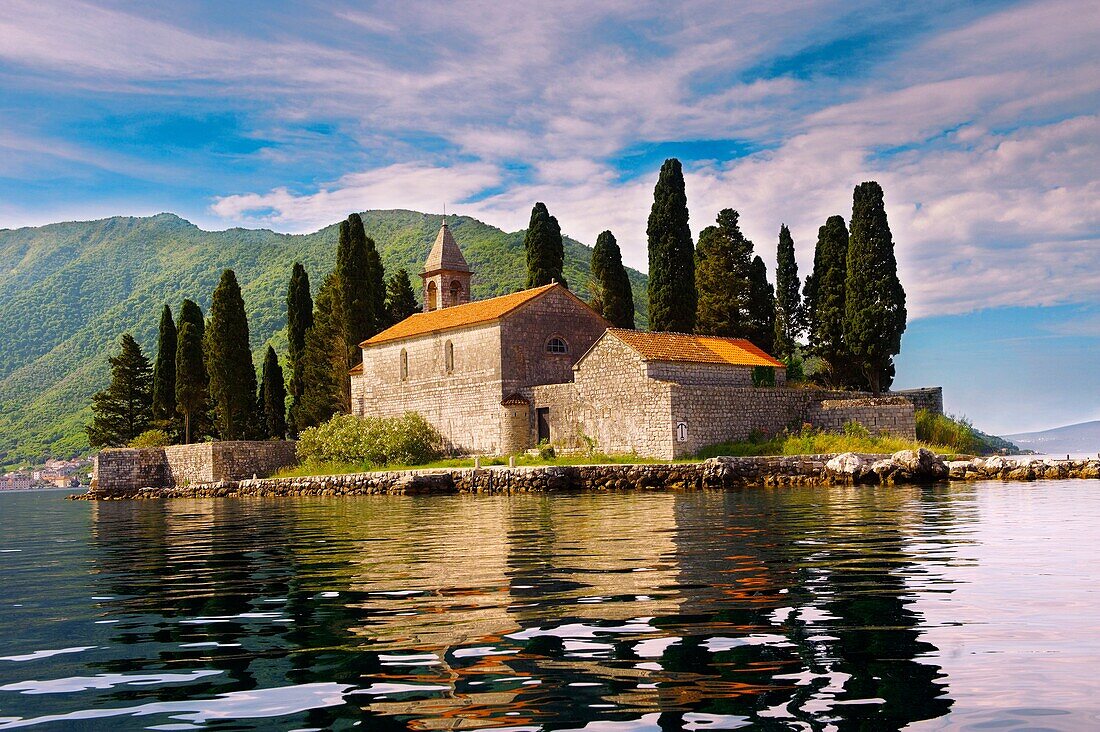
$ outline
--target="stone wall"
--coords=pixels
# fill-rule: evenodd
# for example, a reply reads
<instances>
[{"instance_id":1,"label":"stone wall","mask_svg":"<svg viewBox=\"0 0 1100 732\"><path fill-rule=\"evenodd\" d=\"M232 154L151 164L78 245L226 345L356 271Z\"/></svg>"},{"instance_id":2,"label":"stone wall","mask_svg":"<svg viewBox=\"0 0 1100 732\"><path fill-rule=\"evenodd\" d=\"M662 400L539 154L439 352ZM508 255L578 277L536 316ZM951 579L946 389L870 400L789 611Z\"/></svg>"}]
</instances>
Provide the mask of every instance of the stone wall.
<instances>
[{"instance_id":1,"label":"stone wall","mask_svg":"<svg viewBox=\"0 0 1100 732\"><path fill-rule=\"evenodd\" d=\"M861 398L842 400L833 399L810 404L805 419L816 427L829 431L841 432L849 422L858 422L873 435L888 434L911 440L916 440L915 413L913 403L904 397Z\"/></svg>"},{"instance_id":2,"label":"stone wall","mask_svg":"<svg viewBox=\"0 0 1100 732\"><path fill-rule=\"evenodd\" d=\"M942 387L926 387L916 389L902 390L891 392L891 395L903 397L911 402L916 410L924 409L940 415L944 414Z\"/></svg>"},{"instance_id":3,"label":"stone wall","mask_svg":"<svg viewBox=\"0 0 1100 732\"><path fill-rule=\"evenodd\" d=\"M183 485L245 479L254 476L268 476L282 468L296 464L295 443L291 441L234 441L172 446L164 448L120 449L105 449L96 456L93 466L92 491L104 495L124 494L145 488L163 488Z\"/></svg>"}]
</instances>

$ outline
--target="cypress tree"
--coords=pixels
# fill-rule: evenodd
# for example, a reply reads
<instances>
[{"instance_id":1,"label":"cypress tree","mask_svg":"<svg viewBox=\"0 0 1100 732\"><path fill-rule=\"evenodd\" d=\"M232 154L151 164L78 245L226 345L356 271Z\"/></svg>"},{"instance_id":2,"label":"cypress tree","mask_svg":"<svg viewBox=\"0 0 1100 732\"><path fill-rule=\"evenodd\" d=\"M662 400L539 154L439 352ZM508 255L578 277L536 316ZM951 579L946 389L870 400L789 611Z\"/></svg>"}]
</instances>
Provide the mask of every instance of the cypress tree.
<instances>
[{"instance_id":1,"label":"cypress tree","mask_svg":"<svg viewBox=\"0 0 1100 732\"><path fill-rule=\"evenodd\" d=\"M654 192L654 199L647 225L649 264L648 296L650 329L654 331L669 331L690 333L694 331L698 295L696 287L694 250L688 220L688 212L685 185L680 161L672 157L664 162Z\"/></svg>"},{"instance_id":2,"label":"cypress tree","mask_svg":"<svg viewBox=\"0 0 1100 732\"><path fill-rule=\"evenodd\" d=\"M761 257L755 256L750 265L748 315L749 326L747 336L752 343L770 354L774 348L775 326L775 294L774 289L767 279L767 268Z\"/></svg>"},{"instance_id":3,"label":"cypress tree","mask_svg":"<svg viewBox=\"0 0 1100 732\"><path fill-rule=\"evenodd\" d=\"M287 297L288 360L291 373L290 383L291 405L289 411L288 430L291 435L296 435L298 431L296 423L297 406L301 396L303 387L302 374L302 360L305 343L305 335L313 322L313 306L308 275L302 264L296 262L293 267Z\"/></svg>"},{"instance_id":4,"label":"cypress tree","mask_svg":"<svg viewBox=\"0 0 1100 732\"><path fill-rule=\"evenodd\" d=\"M153 373L153 420L159 428L171 433L178 433L176 422L177 417L175 391L175 364L177 345L177 329L170 307L166 304L163 308L159 327L158 348Z\"/></svg>"},{"instance_id":5,"label":"cypress tree","mask_svg":"<svg viewBox=\"0 0 1100 732\"><path fill-rule=\"evenodd\" d=\"M798 339L803 329L803 313L800 292L800 283L795 256L793 239L787 226L783 224L780 229L777 255L774 345L776 355L782 359L791 359L795 354Z\"/></svg>"},{"instance_id":6,"label":"cypress tree","mask_svg":"<svg viewBox=\"0 0 1100 732\"><path fill-rule=\"evenodd\" d=\"M371 317L371 325L361 338L355 333L354 353L351 365L361 362L362 354L358 344L390 326L389 316L386 306L386 297L387 293L384 267L374 240L363 233L366 268L368 305ZM362 223L358 214L354 214L359 231L362 232ZM357 226L353 220L353 230Z\"/></svg>"},{"instance_id":7,"label":"cypress tree","mask_svg":"<svg viewBox=\"0 0 1100 732\"><path fill-rule=\"evenodd\" d=\"M109 358L111 369L111 381L108 387L93 396L93 421L85 429L91 447L112 447L123 446L150 428L152 419L153 391L153 376L151 364L131 335L126 332L121 339L121 347L118 355Z\"/></svg>"},{"instance_id":8,"label":"cypress tree","mask_svg":"<svg viewBox=\"0 0 1100 732\"><path fill-rule=\"evenodd\" d=\"M563 241L559 224L556 218L550 215L544 203L538 202L534 205L524 240L528 273L527 288L539 287L554 282L568 286L563 273L564 261Z\"/></svg>"},{"instance_id":9,"label":"cypress tree","mask_svg":"<svg viewBox=\"0 0 1100 732\"><path fill-rule=\"evenodd\" d=\"M892 359L900 350L901 337L906 327L905 293L898 277L894 247L885 209L882 189L878 182L862 182L854 190L850 241L847 252L846 291L844 333L854 368L863 375L872 392L877 395L892 381L893 368Z\"/></svg>"},{"instance_id":10,"label":"cypress tree","mask_svg":"<svg viewBox=\"0 0 1100 732\"><path fill-rule=\"evenodd\" d=\"M397 323L416 313L420 310L407 270L401 268L387 280L387 289L386 310L388 317L386 327Z\"/></svg>"},{"instance_id":11,"label":"cypress tree","mask_svg":"<svg viewBox=\"0 0 1100 732\"><path fill-rule=\"evenodd\" d=\"M274 349L269 344L262 369L262 376L260 396L259 400L262 406L264 422L264 437L283 440L286 435L286 394L283 372Z\"/></svg>"},{"instance_id":12,"label":"cypress tree","mask_svg":"<svg viewBox=\"0 0 1100 732\"><path fill-rule=\"evenodd\" d=\"M603 317L619 328L634 329L634 306L632 288L625 268L622 262L621 251L614 236L611 231L604 231L599 234L592 255L591 265L595 295L592 305Z\"/></svg>"},{"instance_id":13,"label":"cypress tree","mask_svg":"<svg viewBox=\"0 0 1100 732\"><path fill-rule=\"evenodd\" d=\"M709 226L701 232L697 249L695 273L698 289L695 331L701 334L731 337L751 338L749 306L751 293L750 277L753 248L752 242L745 238L739 227L739 213L732 209L723 209L716 218L717 226Z\"/></svg>"},{"instance_id":14,"label":"cypress tree","mask_svg":"<svg viewBox=\"0 0 1100 732\"><path fill-rule=\"evenodd\" d=\"M212 296L210 319L205 335L205 352L210 394L214 409L214 421L221 440L251 439L260 432L256 398L257 392L256 374L249 345L249 332L241 291L233 270L226 269Z\"/></svg>"},{"instance_id":15,"label":"cypress tree","mask_svg":"<svg viewBox=\"0 0 1100 732\"><path fill-rule=\"evenodd\" d=\"M849 373L849 356L844 337L845 303L845 290L849 236L843 217L830 216L819 230L815 252L813 273L807 278L805 290L809 330L809 342L811 351L821 359L826 371L826 379L833 387L846 385Z\"/></svg>"},{"instance_id":16,"label":"cypress tree","mask_svg":"<svg viewBox=\"0 0 1100 732\"><path fill-rule=\"evenodd\" d=\"M366 237L359 214L350 214L348 219L340 223L335 270L338 281L343 319L340 326L345 347L347 364L349 368L358 362L359 352L358 344L373 334L378 315L373 309L374 299L370 290L370 277Z\"/></svg>"},{"instance_id":17,"label":"cypress tree","mask_svg":"<svg viewBox=\"0 0 1100 732\"><path fill-rule=\"evenodd\" d=\"M306 333L302 364L303 391L296 417L296 427L300 430L323 423L338 412L349 411L349 378L347 372L345 342L340 326L343 321L339 279L333 272L326 278L318 292L312 325Z\"/></svg>"},{"instance_id":18,"label":"cypress tree","mask_svg":"<svg viewBox=\"0 0 1100 732\"><path fill-rule=\"evenodd\" d=\"M185 444L190 444L195 437L201 437L203 433L201 427L205 422L209 407L208 384L204 360L202 330L193 322L182 320L182 312L176 356L176 400L177 410L183 419L183 438Z\"/></svg>"}]
</instances>

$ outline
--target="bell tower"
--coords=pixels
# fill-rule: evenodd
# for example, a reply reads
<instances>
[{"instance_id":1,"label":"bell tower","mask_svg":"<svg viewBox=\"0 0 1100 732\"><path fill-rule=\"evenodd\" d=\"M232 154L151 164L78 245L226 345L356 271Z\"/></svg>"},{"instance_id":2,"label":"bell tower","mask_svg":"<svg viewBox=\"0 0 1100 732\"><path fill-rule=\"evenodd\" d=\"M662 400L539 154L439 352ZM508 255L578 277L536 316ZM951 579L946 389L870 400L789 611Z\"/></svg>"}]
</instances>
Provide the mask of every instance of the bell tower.
<instances>
[{"instance_id":1,"label":"bell tower","mask_svg":"<svg viewBox=\"0 0 1100 732\"><path fill-rule=\"evenodd\" d=\"M423 299L425 312L463 304L470 301L470 288L472 273L444 219L436 239L425 263L421 276L424 281Z\"/></svg>"}]
</instances>

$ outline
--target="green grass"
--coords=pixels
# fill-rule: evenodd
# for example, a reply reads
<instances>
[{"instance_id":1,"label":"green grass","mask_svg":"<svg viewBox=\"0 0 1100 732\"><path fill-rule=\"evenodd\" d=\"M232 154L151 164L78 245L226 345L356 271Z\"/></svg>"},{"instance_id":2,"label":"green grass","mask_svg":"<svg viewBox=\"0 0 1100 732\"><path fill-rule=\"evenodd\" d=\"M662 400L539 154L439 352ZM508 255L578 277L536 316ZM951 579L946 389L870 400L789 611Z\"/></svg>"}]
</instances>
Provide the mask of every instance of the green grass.
<instances>
[{"instance_id":1,"label":"green grass","mask_svg":"<svg viewBox=\"0 0 1100 732\"><path fill-rule=\"evenodd\" d=\"M758 437L742 442L714 445L699 452L698 458L722 456L763 456L786 455L829 454L848 452L886 454L904 450L913 450L923 447L938 453L954 454L956 450L950 446L917 440L913 441L888 435L872 436L861 426L849 424L844 433L835 433L809 429L796 433L782 433L772 438Z\"/></svg>"},{"instance_id":2,"label":"green grass","mask_svg":"<svg viewBox=\"0 0 1100 732\"><path fill-rule=\"evenodd\" d=\"M368 463L310 462L280 471L273 477L280 478L323 476L367 472L460 468L473 468L475 459L466 457L441 459L418 465L375 465ZM574 454L548 457L521 455L516 457L516 465L525 467L544 466L563 466L601 464L648 464L666 462L658 459L645 457L635 454L578 453ZM508 464L508 456L486 456L481 459L481 466L504 466Z\"/></svg>"},{"instance_id":3,"label":"green grass","mask_svg":"<svg viewBox=\"0 0 1100 732\"><path fill-rule=\"evenodd\" d=\"M925 410L916 410L916 430L918 439L947 446L955 452L962 454L985 454L994 451L992 446L988 446L976 433L971 424L965 417L952 417Z\"/></svg>"}]
</instances>

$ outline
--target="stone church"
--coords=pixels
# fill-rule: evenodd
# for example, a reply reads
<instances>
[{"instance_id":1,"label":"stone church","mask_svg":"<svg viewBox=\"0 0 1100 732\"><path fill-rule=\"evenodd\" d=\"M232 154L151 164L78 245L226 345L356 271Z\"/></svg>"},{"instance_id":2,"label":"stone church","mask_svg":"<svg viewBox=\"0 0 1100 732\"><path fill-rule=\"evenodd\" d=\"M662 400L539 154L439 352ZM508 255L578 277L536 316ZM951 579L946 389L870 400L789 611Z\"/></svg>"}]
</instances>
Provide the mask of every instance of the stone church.
<instances>
[{"instance_id":1,"label":"stone church","mask_svg":"<svg viewBox=\"0 0 1100 732\"><path fill-rule=\"evenodd\" d=\"M442 225L422 271L424 310L361 343L363 362L351 372L352 410L359 416L398 416L414 410L438 429L457 454L514 454L546 441L562 450L594 449L609 453L630 453L666 459L690 455L708 445L747 438L752 430L774 432L801 419L832 425L851 412L822 399L823 392L784 388L784 364L743 339L618 330L561 284L552 284L480 301L470 301L472 272L446 223ZM873 431L913 436L913 403L903 400L875 405L861 420ZM755 387L753 375L771 369L775 387Z\"/></svg>"}]
</instances>

